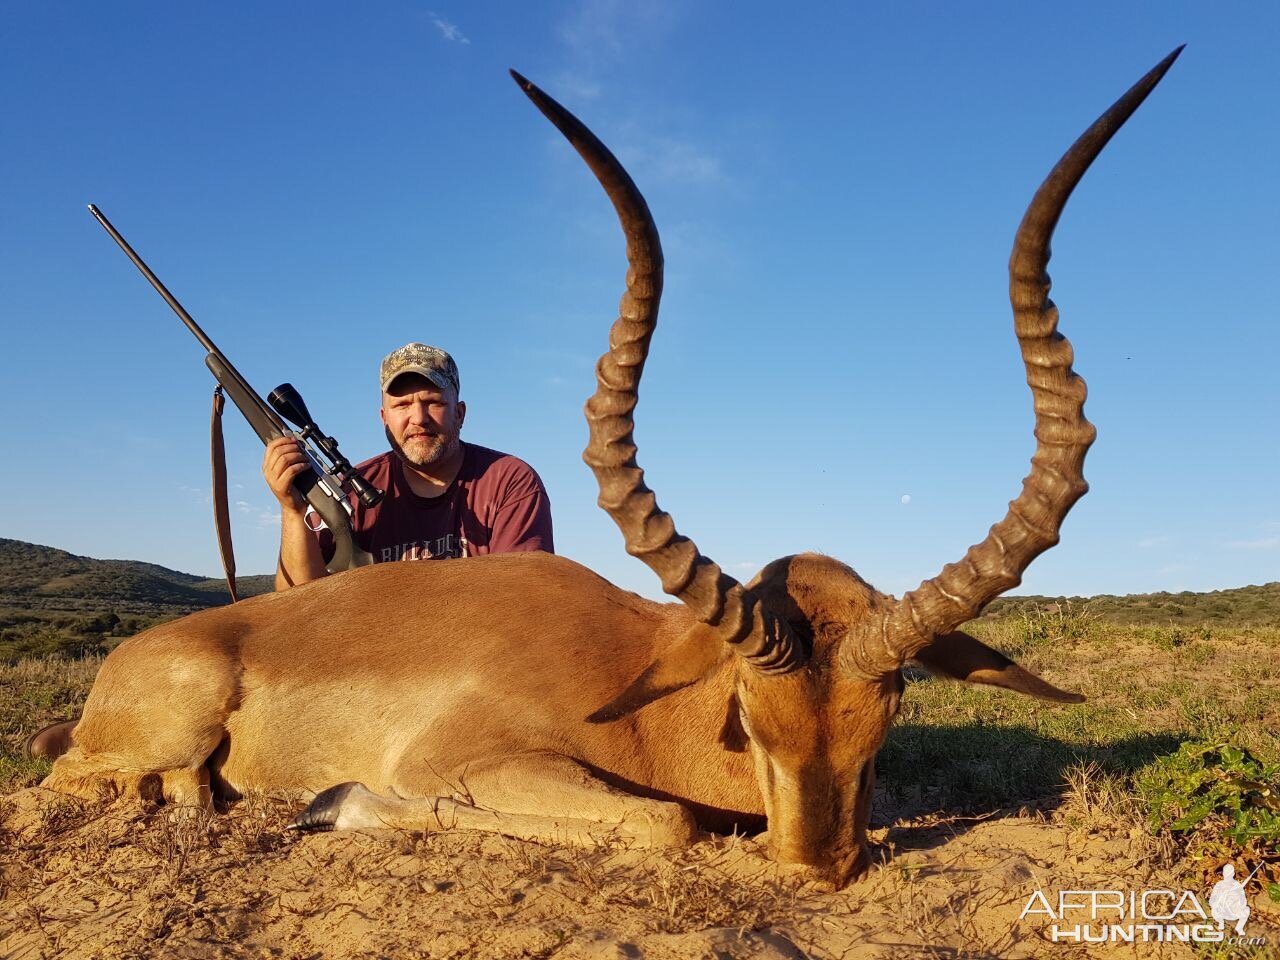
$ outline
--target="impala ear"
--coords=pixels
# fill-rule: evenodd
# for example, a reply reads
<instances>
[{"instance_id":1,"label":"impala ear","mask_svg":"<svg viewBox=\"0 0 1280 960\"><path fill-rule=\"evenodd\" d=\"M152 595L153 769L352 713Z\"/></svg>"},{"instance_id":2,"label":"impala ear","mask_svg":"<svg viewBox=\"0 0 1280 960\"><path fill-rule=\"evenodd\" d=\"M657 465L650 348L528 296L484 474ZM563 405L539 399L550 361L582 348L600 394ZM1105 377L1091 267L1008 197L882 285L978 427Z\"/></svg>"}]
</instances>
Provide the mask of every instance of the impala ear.
<instances>
[{"instance_id":1,"label":"impala ear","mask_svg":"<svg viewBox=\"0 0 1280 960\"><path fill-rule=\"evenodd\" d=\"M1086 699L1083 695L1059 689L1021 667L1012 660L966 633L957 631L939 636L913 655L929 672L968 682L997 686L1047 701L1065 703L1080 703Z\"/></svg>"},{"instance_id":2,"label":"impala ear","mask_svg":"<svg viewBox=\"0 0 1280 960\"><path fill-rule=\"evenodd\" d=\"M730 649L708 625L698 623L669 646L618 696L585 718L590 723L604 723L616 720L652 702L698 681L732 654Z\"/></svg>"}]
</instances>

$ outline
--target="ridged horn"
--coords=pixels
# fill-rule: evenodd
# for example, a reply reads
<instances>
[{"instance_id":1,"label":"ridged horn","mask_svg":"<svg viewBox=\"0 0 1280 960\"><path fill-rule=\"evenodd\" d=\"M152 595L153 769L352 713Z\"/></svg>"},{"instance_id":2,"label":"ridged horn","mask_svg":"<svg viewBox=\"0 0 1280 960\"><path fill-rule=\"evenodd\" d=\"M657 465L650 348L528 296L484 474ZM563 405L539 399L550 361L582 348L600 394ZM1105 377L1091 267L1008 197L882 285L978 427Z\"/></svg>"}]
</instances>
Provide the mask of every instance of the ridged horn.
<instances>
[{"instance_id":1,"label":"ridged horn","mask_svg":"<svg viewBox=\"0 0 1280 960\"><path fill-rule=\"evenodd\" d=\"M584 407L591 436L583 458L595 474L600 492L597 503L607 511L622 532L628 553L639 558L660 577L664 591L687 605L696 616L756 668L765 672L785 671L798 664L799 648L789 627L760 604L757 597L700 552L692 541L678 533L670 516L657 506L655 495L645 486L643 471L637 464L633 414L638 398L638 388L657 317L663 281L663 258L658 233L645 199L621 164L589 129L551 97L514 70L510 74L538 109L557 127L590 168L615 207L625 238L629 267L618 320L611 326L609 348L596 365L597 390Z\"/></svg>"},{"instance_id":2,"label":"ridged horn","mask_svg":"<svg viewBox=\"0 0 1280 960\"><path fill-rule=\"evenodd\" d=\"M939 635L949 632L976 615L994 598L1019 584L1023 573L1035 557L1058 542L1060 526L1066 514L1088 488L1082 474L1083 461L1097 431L1084 417L1085 382L1071 370L1073 355L1069 342L1057 331L1058 311L1048 296L1051 284L1047 272L1052 234L1071 192L1102 149L1151 92L1181 52L1181 45L1151 70L1095 122L1062 157L1036 193L1017 231L1009 266L1014 325L1034 402L1036 449L1021 492L982 542L972 546L958 563L951 564L890 607L883 618L847 641L843 659L849 671L869 676L895 669Z\"/></svg>"}]
</instances>

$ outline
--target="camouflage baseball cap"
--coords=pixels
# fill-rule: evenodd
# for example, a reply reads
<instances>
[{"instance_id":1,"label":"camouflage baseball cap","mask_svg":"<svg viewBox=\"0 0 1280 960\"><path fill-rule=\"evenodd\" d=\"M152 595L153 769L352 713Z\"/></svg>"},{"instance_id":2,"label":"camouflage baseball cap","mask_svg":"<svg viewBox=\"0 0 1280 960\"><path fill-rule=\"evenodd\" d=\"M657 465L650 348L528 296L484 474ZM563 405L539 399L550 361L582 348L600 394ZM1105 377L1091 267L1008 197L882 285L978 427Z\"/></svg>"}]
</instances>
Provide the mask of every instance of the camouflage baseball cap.
<instances>
[{"instance_id":1,"label":"camouflage baseball cap","mask_svg":"<svg viewBox=\"0 0 1280 960\"><path fill-rule=\"evenodd\" d=\"M380 371L381 390L385 393L395 379L403 374L410 373L421 375L443 390L451 387L457 395L460 391L460 381L457 365L448 353L438 348L417 342L411 342L387 355L382 361Z\"/></svg>"}]
</instances>

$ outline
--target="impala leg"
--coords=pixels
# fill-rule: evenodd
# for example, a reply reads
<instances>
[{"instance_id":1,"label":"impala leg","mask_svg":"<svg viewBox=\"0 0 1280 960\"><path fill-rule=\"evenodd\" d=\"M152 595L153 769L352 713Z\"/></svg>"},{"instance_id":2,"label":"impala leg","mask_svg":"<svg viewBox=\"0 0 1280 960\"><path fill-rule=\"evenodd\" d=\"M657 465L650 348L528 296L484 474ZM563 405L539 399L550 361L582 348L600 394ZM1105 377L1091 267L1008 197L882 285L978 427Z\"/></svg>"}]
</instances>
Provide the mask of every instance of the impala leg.
<instances>
[{"instance_id":1,"label":"impala leg","mask_svg":"<svg viewBox=\"0 0 1280 960\"><path fill-rule=\"evenodd\" d=\"M202 766L195 769L181 769L165 771L162 775L162 791L165 800L171 804L193 807L212 812L213 808L212 794L210 786L210 775L207 767Z\"/></svg>"},{"instance_id":2,"label":"impala leg","mask_svg":"<svg viewBox=\"0 0 1280 960\"><path fill-rule=\"evenodd\" d=\"M383 796L357 783L343 784L320 793L292 825L299 829L395 828L413 830L471 829L498 833L523 840L589 846L621 840L644 847L686 847L697 839L698 829L691 813L679 804L634 796L605 784L571 759L551 754L531 754L491 762L469 769L462 781L450 790L467 798L436 796ZM398 777L397 792L414 790L415 784ZM429 773L430 781L437 790L443 781Z\"/></svg>"}]
</instances>

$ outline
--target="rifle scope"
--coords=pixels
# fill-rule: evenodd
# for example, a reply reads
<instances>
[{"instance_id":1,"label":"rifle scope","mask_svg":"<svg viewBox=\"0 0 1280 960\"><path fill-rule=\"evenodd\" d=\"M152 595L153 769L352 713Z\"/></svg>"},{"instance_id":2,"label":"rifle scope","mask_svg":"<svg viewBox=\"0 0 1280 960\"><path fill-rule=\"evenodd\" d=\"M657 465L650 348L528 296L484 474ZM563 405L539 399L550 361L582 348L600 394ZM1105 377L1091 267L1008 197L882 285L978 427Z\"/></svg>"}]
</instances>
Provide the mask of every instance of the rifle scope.
<instances>
[{"instance_id":1,"label":"rifle scope","mask_svg":"<svg viewBox=\"0 0 1280 960\"><path fill-rule=\"evenodd\" d=\"M323 433L310 414L305 402L297 389L291 383L283 383L272 390L267 399L271 407L283 418L299 427L301 439L311 442L331 461L335 472L342 483L350 486L365 507L374 507L382 500L384 493L373 486L357 473L345 456L338 449L337 441Z\"/></svg>"}]
</instances>

